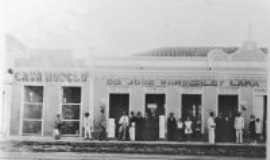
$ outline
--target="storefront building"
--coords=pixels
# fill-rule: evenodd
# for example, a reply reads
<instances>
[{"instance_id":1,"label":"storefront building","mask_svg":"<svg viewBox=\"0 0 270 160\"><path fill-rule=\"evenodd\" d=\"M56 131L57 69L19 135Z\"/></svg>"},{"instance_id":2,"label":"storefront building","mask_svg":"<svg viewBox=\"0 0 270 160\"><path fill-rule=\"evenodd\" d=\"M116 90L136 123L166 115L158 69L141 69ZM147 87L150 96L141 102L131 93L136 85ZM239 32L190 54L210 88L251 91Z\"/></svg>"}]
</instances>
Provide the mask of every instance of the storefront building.
<instances>
[{"instance_id":1,"label":"storefront building","mask_svg":"<svg viewBox=\"0 0 270 160\"><path fill-rule=\"evenodd\" d=\"M109 137L114 138L115 134L112 124L118 122L122 111L131 112L140 112L145 116L153 110L159 117L159 129L152 132L157 132L158 139L166 138L166 119L171 112L175 113L175 117L185 119L190 116L196 123L199 132L203 134L207 133L206 124L209 112L213 111L216 115L221 114L233 115L238 111L242 112L248 126L249 115L253 114L265 122L266 116L266 72L266 49L257 47L254 42L245 42L241 47L225 47L183 48L179 47L173 48L162 48L128 57L118 57L96 58L90 63L88 59L82 60L76 59L69 56L60 57L54 56L47 57L36 55L27 59L17 59L14 68L11 96L12 100L9 107L9 135L22 136L32 135L39 136L51 136L56 115L60 113L64 123L63 134L67 136L82 136L83 113L90 112L95 126L99 118L101 108L105 109L108 124L107 131ZM43 63L37 63L39 59L43 59Z\"/></svg>"}]
</instances>

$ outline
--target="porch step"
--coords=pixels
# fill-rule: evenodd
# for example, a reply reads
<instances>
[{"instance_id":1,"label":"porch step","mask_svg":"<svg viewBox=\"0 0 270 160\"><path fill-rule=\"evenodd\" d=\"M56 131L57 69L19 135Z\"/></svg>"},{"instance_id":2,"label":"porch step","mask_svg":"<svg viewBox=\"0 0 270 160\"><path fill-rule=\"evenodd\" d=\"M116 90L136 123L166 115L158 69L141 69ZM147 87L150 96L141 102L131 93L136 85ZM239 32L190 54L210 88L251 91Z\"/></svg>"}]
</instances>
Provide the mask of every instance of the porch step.
<instances>
[{"instance_id":1,"label":"porch step","mask_svg":"<svg viewBox=\"0 0 270 160\"><path fill-rule=\"evenodd\" d=\"M138 142L122 141L70 141L60 140L56 141L52 140L48 141L21 140L7 140L0 142L0 150L4 151L13 152L94 152L117 153L131 153L154 154L163 154L186 155L191 155L226 156L256 157L265 157L266 153L266 148L264 144L224 144L226 143L212 145L202 142L172 142L162 141L154 142L142 141Z\"/></svg>"}]
</instances>

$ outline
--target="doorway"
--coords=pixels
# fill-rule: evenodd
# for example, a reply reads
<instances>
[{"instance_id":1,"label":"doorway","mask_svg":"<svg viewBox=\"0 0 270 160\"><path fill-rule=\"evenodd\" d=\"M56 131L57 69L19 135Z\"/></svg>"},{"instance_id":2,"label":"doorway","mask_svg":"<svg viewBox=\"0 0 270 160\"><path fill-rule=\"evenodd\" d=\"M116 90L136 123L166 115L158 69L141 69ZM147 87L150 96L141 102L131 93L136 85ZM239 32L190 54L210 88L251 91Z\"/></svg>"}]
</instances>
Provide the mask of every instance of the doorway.
<instances>
[{"instance_id":1,"label":"doorway","mask_svg":"<svg viewBox=\"0 0 270 160\"><path fill-rule=\"evenodd\" d=\"M202 137L201 136L202 121L201 114L201 94L182 94L182 116L181 116L183 121L187 120L187 118L190 118L191 122L192 120L193 137L198 138Z\"/></svg>"},{"instance_id":2,"label":"doorway","mask_svg":"<svg viewBox=\"0 0 270 160\"><path fill-rule=\"evenodd\" d=\"M267 119L267 96L266 95L262 96L264 97L263 100L264 111L262 112L264 113L263 116L263 134L264 140L266 140L267 134L266 135L267 131L266 133L267 129L266 125L267 126L266 124L268 123L266 123Z\"/></svg>"},{"instance_id":3,"label":"doorway","mask_svg":"<svg viewBox=\"0 0 270 160\"><path fill-rule=\"evenodd\" d=\"M159 116L161 115L165 115L165 94L146 94L145 97L145 110L146 116L145 131L146 131L144 140L158 140L159 138Z\"/></svg>"},{"instance_id":4,"label":"doorway","mask_svg":"<svg viewBox=\"0 0 270 160\"><path fill-rule=\"evenodd\" d=\"M224 116L235 117L235 116L238 111L238 95L219 95L218 98L218 114L220 114Z\"/></svg>"},{"instance_id":5,"label":"doorway","mask_svg":"<svg viewBox=\"0 0 270 160\"><path fill-rule=\"evenodd\" d=\"M215 129L216 135L216 141L219 142L231 142L235 141L235 136L234 123L234 119L236 115L238 112L238 95L219 95L218 98L218 116L216 119L216 131Z\"/></svg>"},{"instance_id":6,"label":"doorway","mask_svg":"<svg viewBox=\"0 0 270 160\"><path fill-rule=\"evenodd\" d=\"M119 120L123 112L127 113L128 115L129 111L129 94L110 94L109 99L109 118L114 118L115 122L115 129L116 137L118 137Z\"/></svg>"}]
</instances>

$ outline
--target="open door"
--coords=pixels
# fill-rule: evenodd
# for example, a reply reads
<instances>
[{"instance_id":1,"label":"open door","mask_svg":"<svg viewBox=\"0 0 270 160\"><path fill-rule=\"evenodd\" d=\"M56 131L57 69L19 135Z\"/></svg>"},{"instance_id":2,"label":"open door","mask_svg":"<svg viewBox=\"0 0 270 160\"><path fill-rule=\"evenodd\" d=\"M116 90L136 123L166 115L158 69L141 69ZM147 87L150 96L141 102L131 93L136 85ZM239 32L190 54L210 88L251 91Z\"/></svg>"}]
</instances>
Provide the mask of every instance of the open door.
<instances>
[{"instance_id":1,"label":"open door","mask_svg":"<svg viewBox=\"0 0 270 160\"><path fill-rule=\"evenodd\" d=\"M114 118L115 120L115 129L116 137L118 137L118 131L119 125L118 123L121 116L123 112L129 113L129 94L110 94L109 101L109 118Z\"/></svg>"},{"instance_id":2,"label":"open door","mask_svg":"<svg viewBox=\"0 0 270 160\"><path fill-rule=\"evenodd\" d=\"M219 95L218 98L218 114L224 117L228 120L223 123L219 120L215 123L219 123L221 124L217 124L216 131L216 141L227 141L231 142L235 141L234 121L234 119L238 111L238 95Z\"/></svg>"},{"instance_id":3,"label":"open door","mask_svg":"<svg viewBox=\"0 0 270 160\"><path fill-rule=\"evenodd\" d=\"M165 102L165 94L146 94L145 112L146 114L146 122L145 127L146 125L145 132L145 140L158 140L159 138L159 116L161 115L165 115L165 106L164 108Z\"/></svg>"},{"instance_id":4,"label":"open door","mask_svg":"<svg viewBox=\"0 0 270 160\"><path fill-rule=\"evenodd\" d=\"M185 121L187 118L188 116L192 121L193 135L193 139L199 139L201 136L202 121L201 112L201 95L199 94L183 94L182 97L182 116L181 116L183 121Z\"/></svg>"}]
</instances>

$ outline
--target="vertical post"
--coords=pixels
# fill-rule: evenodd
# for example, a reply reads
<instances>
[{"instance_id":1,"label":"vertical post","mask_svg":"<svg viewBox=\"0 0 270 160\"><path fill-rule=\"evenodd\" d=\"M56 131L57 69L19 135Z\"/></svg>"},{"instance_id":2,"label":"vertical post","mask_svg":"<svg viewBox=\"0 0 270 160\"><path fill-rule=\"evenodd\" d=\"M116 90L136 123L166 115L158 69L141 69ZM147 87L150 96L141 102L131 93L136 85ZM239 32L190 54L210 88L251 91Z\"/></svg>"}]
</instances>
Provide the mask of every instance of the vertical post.
<instances>
[{"instance_id":1,"label":"vertical post","mask_svg":"<svg viewBox=\"0 0 270 160\"><path fill-rule=\"evenodd\" d=\"M270 58L269 53L268 51L267 58L267 66L266 64L267 70L267 87L268 85L267 89L267 119L266 126L267 131L266 148L267 146L266 150L267 154L266 152L266 159L270 159L270 139L269 141L270 133L270 109L268 107L270 105L268 105L270 101L270 92L269 88L270 84L270 69L269 71L270 63L269 64Z\"/></svg>"}]
</instances>

